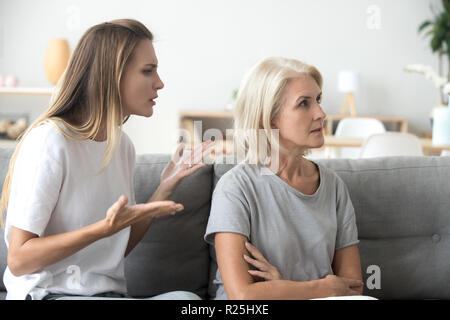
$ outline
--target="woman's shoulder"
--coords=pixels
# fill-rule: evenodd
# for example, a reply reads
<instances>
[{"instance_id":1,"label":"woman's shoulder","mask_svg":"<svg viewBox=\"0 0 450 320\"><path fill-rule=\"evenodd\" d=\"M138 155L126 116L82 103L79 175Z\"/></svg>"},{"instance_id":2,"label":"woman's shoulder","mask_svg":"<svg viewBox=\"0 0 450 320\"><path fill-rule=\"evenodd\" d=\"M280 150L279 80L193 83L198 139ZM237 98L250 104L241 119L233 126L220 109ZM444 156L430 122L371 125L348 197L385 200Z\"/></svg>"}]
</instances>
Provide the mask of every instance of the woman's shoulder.
<instances>
[{"instance_id":1,"label":"woman's shoulder","mask_svg":"<svg viewBox=\"0 0 450 320\"><path fill-rule=\"evenodd\" d=\"M127 149L132 149L134 152L134 144L130 137L129 136L126 132L122 130L121 133L121 141L123 142L123 146Z\"/></svg>"},{"instance_id":2,"label":"woman's shoulder","mask_svg":"<svg viewBox=\"0 0 450 320\"><path fill-rule=\"evenodd\" d=\"M324 165L319 161L313 161L309 160L309 162L317 167L321 176L321 178L326 178L330 181L331 180L335 180L339 177L338 176L335 172L335 171L328 167Z\"/></svg>"},{"instance_id":3,"label":"woman's shoulder","mask_svg":"<svg viewBox=\"0 0 450 320\"><path fill-rule=\"evenodd\" d=\"M28 132L29 133L25 136L23 144L36 147L42 147L44 146L52 148L56 148L61 145L65 143L65 137L63 133L58 129L54 123L49 121L45 121L38 124Z\"/></svg>"},{"instance_id":4,"label":"woman's shoulder","mask_svg":"<svg viewBox=\"0 0 450 320\"><path fill-rule=\"evenodd\" d=\"M322 180L326 181L326 184L333 187L333 189L337 189L339 192L342 188L346 188L345 182L343 180L334 170L330 168L319 162L311 161L317 165L320 171L320 176Z\"/></svg>"},{"instance_id":5,"label":"woman's shoulder","mask_svg":"<svg viewBox=\"0 0 450 320\"><path fill-rule=\"evenodd\" d=\"M228 180L252 180L256 178L260 173L261 168L257 166L244 163L239 163L222 175L221 179Z\"/></svg>"},{"instance_id":6,"label":"woman's shoulder","mask_svg":"<svg viewBox=\"0 0 450 320\"><path fill-rule=\"evenodd\" d=\"M51 122L43 122L38 124L34 127L24 136L19 149L18 157L24 161L36 161L40 162L47 161L54 161L61 163L65 153L66 138L64 136Z\"/></svg>"},{"instance_id":7,"label":"woman's shoulder","mask_svg":"<svg viewBox=\"0 0 450 320\"><path fill-rule=\"evenodd\" d=\"M248 186L257 184L259 178L261 174L258 166L242 163L237 163L234 167L230 169L220 177L215 189L220 190L228 190L232 191L248 189Z\"/></svg>"}]
</instances>

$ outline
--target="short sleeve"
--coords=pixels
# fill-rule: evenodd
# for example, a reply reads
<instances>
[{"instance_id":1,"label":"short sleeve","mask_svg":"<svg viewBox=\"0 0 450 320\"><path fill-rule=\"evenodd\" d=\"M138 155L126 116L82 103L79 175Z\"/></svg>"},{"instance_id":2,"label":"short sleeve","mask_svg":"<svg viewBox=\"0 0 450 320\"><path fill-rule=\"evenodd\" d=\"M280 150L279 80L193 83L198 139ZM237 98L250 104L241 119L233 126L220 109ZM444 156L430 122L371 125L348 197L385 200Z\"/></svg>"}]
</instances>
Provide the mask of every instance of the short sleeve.
<instances>
[{"instance_id":1,"label":"short sleeve","mask_svg":"<svg viewBox=\"0 0 450 320\"><path fill-rule=\"evenodd\" d=\"M356 222L355 213L353 205L350 198L349 193L345 184L340 177L336 176L337 178L337 202L336 206L337 210L337 231L335 249L336 250L353 245L359 243Z\"/></svg>"},{"instance_id":2,"label":"short sleeve","mask_svg":"<svg viewBox=\"0 0 450 320\"><path fill-rule=\"evenodd\" d=\"M218 232L231 232L241 234L249 238L250 234L250 212L248 203L245 198L245 194L242 187L235 178L227 173L219 181L213 193L210 214L204 238L207 243L214 244L214 234Z\"/></svg>"},{"instance_id":3,"label":"short sleeve","mask_svg":"<svg viewBox=\"0 0 450 320\"><path fill-rule=\"evenodd\" d=\"M11 183L10 193L7 210L6 224L7 228L6 237L9 244L9 229L12 226L31 232L41 237L47 225L58 200L61 187L63 180L63 170L58 158L57 143L52 139L48 137L48 130L39 127L32 130L24 140L19 150L14 167Z\"/></svg>"},{"instance_id":4,"label":"short sleeve","mask_svg":"<svg viewBox=\"0 0 450 320\"><path fill-rule=\"evenodd\" d=\"M130 191L130 195L131 195L129 200L128 205L134 205L136 204L134 183L135 179L134 178L135 170L136 154L134 145L131 139L124 133L126 140L128 144L127 149L128 157L129 173L131 181L130 182L131 189Z\"/></svg>"}]
</instances>

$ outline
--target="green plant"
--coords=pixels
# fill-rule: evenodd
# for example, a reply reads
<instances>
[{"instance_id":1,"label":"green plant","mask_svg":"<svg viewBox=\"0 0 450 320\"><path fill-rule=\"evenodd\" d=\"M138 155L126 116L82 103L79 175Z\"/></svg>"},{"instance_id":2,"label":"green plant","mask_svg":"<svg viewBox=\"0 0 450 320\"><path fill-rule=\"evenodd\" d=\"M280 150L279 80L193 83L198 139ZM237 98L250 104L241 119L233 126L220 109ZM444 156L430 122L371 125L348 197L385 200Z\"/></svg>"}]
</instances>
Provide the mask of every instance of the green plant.
<instances>
[{"instance_id":1,"label":"green plant","mask_svg":"<svg viewBox=\"0 0 450 320\"><path fill-rule=\"evenodd\" d=\"M443 12L437 12L431 5L430 8L433 14L433 19L424 21L418 28L418 33L425 32L425 37L430 37L430 45L432 52L438 54L439 62L438 68L439 76L443 76L443 59L446 58L448 65L447 79L450 79L450 0L442 0L443 8ZM446 101L446 100L441 91L441 101Z\"/></svg>"},{"instance_id":2,"label":"green plant","mask_svg":"<svg viewBox=\"0 0 450 320\"><path fill-rule=\"evenodd\" d=\"M232 100L236 100L237 98L238 93L238 89L233 89L232 94Z\"/></svg>"}]
</instances>

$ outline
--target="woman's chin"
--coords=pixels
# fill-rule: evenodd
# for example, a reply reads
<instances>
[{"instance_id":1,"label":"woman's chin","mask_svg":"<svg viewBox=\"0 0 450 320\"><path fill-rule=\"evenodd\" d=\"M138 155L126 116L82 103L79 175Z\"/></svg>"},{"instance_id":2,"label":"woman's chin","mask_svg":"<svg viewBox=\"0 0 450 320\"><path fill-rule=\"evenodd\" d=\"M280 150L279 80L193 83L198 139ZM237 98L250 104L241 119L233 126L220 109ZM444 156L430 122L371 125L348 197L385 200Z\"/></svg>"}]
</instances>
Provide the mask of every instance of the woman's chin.
<instances>
[{"instance_id":1,"label":"woman's chin","mask_svg":"<svg viewBox=\"0 0 450 320\"><path fill-rule=\"evenodd\" d=\"M153 114L153 108L150 108L141 113L140 115L148 118L152 116Z\"/></svg>"},{"instance_id":2,"label":"woman's chin","mask_svg":"<svg viewBox=\"0 0 450 320\"><path fill-rule=\"evenodd\" d=\"M324 139L322 135L322 138L318 139L318 141L314 143L309 147L312 149L321 148L324 144Z\"/></svg>"}]
</instances>

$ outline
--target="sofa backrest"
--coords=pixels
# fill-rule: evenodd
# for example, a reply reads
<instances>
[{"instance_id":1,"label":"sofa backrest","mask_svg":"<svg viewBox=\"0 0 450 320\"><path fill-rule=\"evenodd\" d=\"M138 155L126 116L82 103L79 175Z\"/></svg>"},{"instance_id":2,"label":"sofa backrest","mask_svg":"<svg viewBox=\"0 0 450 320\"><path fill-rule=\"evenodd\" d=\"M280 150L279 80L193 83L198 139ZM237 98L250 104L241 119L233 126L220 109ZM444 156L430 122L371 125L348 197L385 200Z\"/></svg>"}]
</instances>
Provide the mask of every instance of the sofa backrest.
<instances>
[{"instance_id":1,"label":"sofa backrest","mask_svg":"<svg viewBox=\"0 0 450 320\"><path fill-rule=\"evenodd\" d=\"M152 224L147 233L126 259L126 276L129 294L136 296L150 296L174 290L184 290L194 292L203 298L207 298L210 260L209 253L209 246L203 239L209 215L212 189L212 165L207 165L193 175L186 178L182 181L171 199L184 205L184 210L174 216L159 218ZM137 157L135 173L135 181L136 203L146 202L154 192L159 184L161 172L170 159L169 155L142 155Z\"/></svg>"},{"instance_id":2,"label":"sofa backrest","mask_svg":"<svg viewBox=\"0 0 450 320\"><path fill-rule=\"evenodd\" d=\"M450 157L387 157L361 160L351 160L337 159L319 161L324 165L334 170L346 183L354 206L360 242L359 248L365 285L364 294L385 299L450 299L450 272L450 190Z\"/></svg>"},{"instance_id":3,"label":"sofa backrest","mask_svg":"<svg viewBox=\"0 0 450 320\"><path fill-rule=\"evenodd\" d=\"M337 172L347 185L355 210L360 242L359 246L365 289L364 294L385 299L411 299L434 298L450 299L450 273L450 167L450 157L393 157L385 158L354 160L335 159L317 161ZM216 163L205 167L181 183L172 199L183 204L186 209L172 217L166 217L156 220L142 240L126 259L126 275L129 293L134 296L149 296L173 290L186 290L194 292L204 298L215 294L215 288L212 282L217 266L213 249L204 242L203 237L209 215L211 195L215 184L225 172L232 168L233 164ZM137 156L135 179L136 202L145 202L157 188L161 172L171 156L154 154ZM0 148L0 183L3 184L12 149ZM6 246L0 229L0 276L6 266ZM3 282L0 282L0 291L4 289Z\"/></svg>"}]
</instances>

